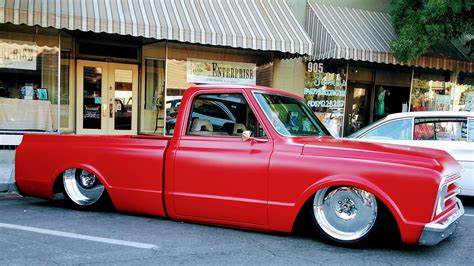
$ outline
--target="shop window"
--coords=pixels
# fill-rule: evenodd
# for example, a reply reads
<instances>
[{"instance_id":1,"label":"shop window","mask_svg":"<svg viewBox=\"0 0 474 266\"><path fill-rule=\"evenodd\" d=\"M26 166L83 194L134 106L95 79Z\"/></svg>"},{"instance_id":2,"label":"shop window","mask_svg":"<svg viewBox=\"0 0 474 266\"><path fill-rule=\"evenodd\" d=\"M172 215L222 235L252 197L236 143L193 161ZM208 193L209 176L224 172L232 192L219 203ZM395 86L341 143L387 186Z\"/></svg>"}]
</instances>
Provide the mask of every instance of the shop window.
<instances>
[{"instance_id":1,"label":"shop window","mask_svg":"<svg viewBox=\"0 0 474 266\"><path fill-rule=\"evenodd\" d=\"M155 110L163 105L164 97L165 81L164 76L165 72L164 67L164 60L146 59L145 62L145 109L151 110Z\"/></svg>"},{"instance_id":2,"label":"shop window","mask_svg":"<svg viewBox=\"0 0 474 266\"><path fill-rule=\"evenodd\" d=\"M459 73L459 78L457 83L454 88L453 97L453 108L456 112L457 110L462 111L474 112L474 73Z\"/></svg>"},{"instance_id":3,"label":"shop window","mask_svg":"<svg viewBox=\"0 0 474 266\"><path fill-rule=\"evenodd\" d=\"M70 92L72 80L71 76L73 76L72 69L73 61L70 50L62 50L61 53L60 79L60 88L61 88L59 97L60 101L60 127L61 131L72 132L73 130L73 124L72 120L74 119L73 113L74 103L71 98L71 92ZM53 104L57 104L57 92L54 92L52 99ZM57 117L57 114L54 115Z\"/></svg>"},{"instance_id":4,"label":"shop window","mask_svg":"<svg viewBox=\"0 0 474 266\"><path fill-rule=\"evenodd\" d=\"M411 97L411 102L410 111L457 111L454 105L455 87L455 83L450 81L451 79L451 72L447 71L417 69L414 76Z\"/></svg>"},{"instance_id":5,"label":"shop window","mask_svg":"<svg viewBox=\"0 0 474 266\"><path fill-rule=\"evenodd\" d=\"M412 131L413 119L402 119L383 124L380 126L369 132L362 137L364 139L380 139L401 140L412 140Z\"/></svg>"},{"instance_id":6,"label":"shop window","mask_svg":"<svg viewBox=\"0 0 474 266\"><path fill-rule=\"evenodd\" d=\"M325 126L329 130L333 136L338 137L342 136L343 127L344 111L346 102L347 82L347 62L327 60L323 62L319 61L307 62L306 66L304 96L307 104ZM354 110L359 107L353 107Z\"/></svg>"},{"instance_id":7,"label":"shop window","mask_svg":"<svg viewBox=\"0 0 474 266\"><path fill-rule=\"evenodd\" d=\"M196 45L169 43L167 44L166 75L165 101L164 109L165 116L164 129L159 125L154 134L164 131L167 136L173 134L177 115L182 97L186 89L194 85L205 84L236 84L259 85L269 85L271 82L272 67L270 53L246 51L234 49L228 49L216 47L207 47Z\"/></svg>"},{"instance_id":8,"label":"shop window","mask_svg":"<svg viewBox=\"0 0 474 266\"><path fill-rule=\"evenodd\" d=\"M0 130L17 131L58 131L57 115L58 93L58 63L59 55L58 30L22 26L0 25L0 114Z\"/></svg>"}]
</instances>

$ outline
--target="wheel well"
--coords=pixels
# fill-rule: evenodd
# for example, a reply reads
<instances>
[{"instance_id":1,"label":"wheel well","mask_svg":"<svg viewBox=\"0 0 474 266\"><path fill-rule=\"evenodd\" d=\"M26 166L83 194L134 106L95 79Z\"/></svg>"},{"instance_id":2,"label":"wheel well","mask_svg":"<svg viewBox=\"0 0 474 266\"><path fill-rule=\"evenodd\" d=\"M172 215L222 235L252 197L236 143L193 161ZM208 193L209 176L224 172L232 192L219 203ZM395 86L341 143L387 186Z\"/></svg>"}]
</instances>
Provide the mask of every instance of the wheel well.
<instances>
[{"instance_id":1,"label":"wheel well","mask_svg":"<svg viewBox=\"0 0 474 266\"><path fill-rule=\"evenodd\" d=\"M89 169L82 167L69 167L71 168L67 168L62 171L57 175L53 184L53 191L52 189L53 194L59 193L63 193L64 191L63 183L62 180L63 174L66 170L71 169L82 169L88 171L96 176L104 186L106 193L107 191L107 187L97 174L94 172L89 170Z\"/></svg>"},{"instance_id":2,"label":"wheel well","mask_svg":"<svg viewBox=\"0 0 474 266\"><path fill-rule=\"evenodd\" d=\"M64 171L62 171L55 179L55 181L53 185L53 195L57 193L63 193L63 189L62 176Z\"/></svg>"},{"instance_id":3,"label":"wheel well","mask_svg":"<svg viewBox=\"0 0 474 266\"><path fill-rule=\"evenodd\" d=\"M308 232L309 228L310 222L307 215L309 211L312 206L312 202L316 193L312 193L307 199L300 209L293 224L292 231L294 233ZM394 241L398 241L401 239L400 230L397 222L392 212L381 199L376 196L377 201L380 206L385 209L385 213L387 213L389 217L385 217L384 224L386 230L384 232L386 239Z\"/></svg>"}]
</instances>

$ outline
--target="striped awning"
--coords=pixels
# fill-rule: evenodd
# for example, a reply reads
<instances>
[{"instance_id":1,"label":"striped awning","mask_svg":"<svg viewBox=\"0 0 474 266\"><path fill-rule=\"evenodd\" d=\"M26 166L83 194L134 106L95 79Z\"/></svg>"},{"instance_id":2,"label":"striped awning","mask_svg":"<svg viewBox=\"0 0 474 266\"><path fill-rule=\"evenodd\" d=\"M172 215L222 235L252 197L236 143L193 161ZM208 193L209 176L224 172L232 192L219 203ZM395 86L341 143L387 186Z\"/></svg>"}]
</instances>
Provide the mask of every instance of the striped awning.
<instances>
[{"instance_id":1,"label":"striped awning","mask_svg":"<svg viewBox=\"0 0 474 266\"><path fill-rule=\"evenodd\" d=\"M288 5L285 0L276 0L269 2L265 0L0 0L0 23L6 23L34 25L64 29L122 34L164 40L253 49L303 55L311 55L312 41L294 17Z\"/></svg>"},{"instance_id":2,"label":"striped awning","mask_svg":"<svg viewBox=\"0 0 474 266\"><path fill-rule=\"evenodd\" d=\"M400 64L423 67L468 72L474 72L474 64L471 62L442 57L422 56L413 61L407 62L398 62L390 48L391 41L395 39L395 33L388 13L370 11L338 6L327 5L312 3L308 3L307 7L306 26L306 30L314 42L313 55L308 57L307 60L317 60L333 58L338 59L357 60L390 64Z\"/></svg>"}]
</instances>

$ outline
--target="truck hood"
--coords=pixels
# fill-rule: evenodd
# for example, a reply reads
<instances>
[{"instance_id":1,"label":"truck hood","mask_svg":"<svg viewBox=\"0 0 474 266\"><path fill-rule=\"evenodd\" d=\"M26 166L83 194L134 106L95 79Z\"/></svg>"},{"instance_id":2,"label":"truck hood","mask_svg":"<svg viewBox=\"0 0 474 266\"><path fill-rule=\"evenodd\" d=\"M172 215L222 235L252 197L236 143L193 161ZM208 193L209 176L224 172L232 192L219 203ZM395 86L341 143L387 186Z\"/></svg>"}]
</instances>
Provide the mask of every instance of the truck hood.
<instances>
[{"instance_id":1,"label":"truck hood","mask_svg":"<svg viewBox=\"0 0 474 266\"><path fill-rule=\"evenodd\" d=\"M400 164L424 167L442 172L449 171L460 171L460 166L449 154L444 151L433 149L408 146L402 145L375 143L363 142L355 140L340 139L331 137L322 137L318 138L302 138L294 141L303 145L302 155L319 156L343 158L351 158L359 160L366 160Z\"/></svg>"}]
</instances>

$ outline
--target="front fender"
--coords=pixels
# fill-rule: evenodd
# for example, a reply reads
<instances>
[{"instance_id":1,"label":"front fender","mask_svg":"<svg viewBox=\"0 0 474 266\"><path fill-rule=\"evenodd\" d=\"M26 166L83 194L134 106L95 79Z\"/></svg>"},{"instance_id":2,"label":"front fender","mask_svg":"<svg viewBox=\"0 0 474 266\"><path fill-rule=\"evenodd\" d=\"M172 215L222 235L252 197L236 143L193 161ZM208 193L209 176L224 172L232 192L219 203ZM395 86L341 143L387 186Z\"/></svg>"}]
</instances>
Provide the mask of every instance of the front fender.
<instances>
[{"instance_id":1,"label":"front fender","mask_svg":"<svg viewBox=\"0 0 474 266\"><path fill-rule=\"evenodd\" d=\"M299 198L296 204L296 209L301 210L306 202L311 199L318 190L328 187L341 186L353 186L367 191L371 193L387 207L393 216L397 224L403 242L408 243L417 243L425 224L426 223L410 221L404 217L403 213L395 201L382 189L380 187L366 179L358 176L330 176L319 180L314 183L305 190ZM298 213L293 217L295 222Z\"/></svg>"},{"instance_id":2,"label":"front fender","mask_svg":"<svg viewBox=\"0 0 474 266\"><path fill-rule=\"evenodd\" d=\"M338 175L334 176L329 176L325 178L319 180L314 183L305 190L298 199L296 203L296 208L301 209L306 202L319 190L327 187L340 186L350 186L357 187L361 189L365 190L373 194L388 207L396 219L402 221L406 221L396 203L381 189L376 185L368 180L357 176L347 176Z\"/></svg>"}]
</instances>

